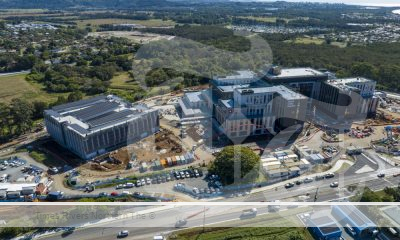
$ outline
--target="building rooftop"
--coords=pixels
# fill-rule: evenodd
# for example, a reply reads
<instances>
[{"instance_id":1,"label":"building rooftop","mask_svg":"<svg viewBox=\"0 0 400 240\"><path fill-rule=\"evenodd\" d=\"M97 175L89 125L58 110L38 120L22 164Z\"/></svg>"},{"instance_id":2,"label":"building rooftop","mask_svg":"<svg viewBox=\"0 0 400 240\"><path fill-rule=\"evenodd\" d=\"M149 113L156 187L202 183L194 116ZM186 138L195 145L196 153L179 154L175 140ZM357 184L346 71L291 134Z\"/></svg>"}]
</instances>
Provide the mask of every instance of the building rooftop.
<instances>
[{"instance_id":1,"label":"building rooftop","mask_svg":"<svg viewBox=\"0 0 400 240\"><path fill-rule=\"evenodd\" d=\"M332 207L332 211L334 209L339 211L345 216L353 223L352 227L356 227L360 229L363 229L369 227L375 227L375 224L357 208L355 206L351 205L336 205Z\"/></svg>"},{"instance_id":2,"label":"building rooftop","mask_svg":"<svg viewBox=\"0 0 400 240\"><path fill-rule=\"evenodd\" d=\"M328 84L336 87L343 90L351 90L355 91L359 90L358 88L353 85L359 84L370 83L376 83L374 82L376 81L361 77L356 77L358 78L352 78L338 79L328 80L327 82Z\"/></svg>"},{"instance_id":3,"label":"building rooftop","mask_svg":"<svg viewBox=\"0 0 400 240\"><path fill-rule=\"evenodd\" d=\"M202 92L200 91L196 92L188 92L185 94L189 101L195 103L195 102L199 102L203 101L202 96Z\"/></svg>"},{"instance_id":4,"label":"building rooftop","mask_svg":"<svg viewBox=\"0 0 400 240\"><path fill-rule=\"evenodd\" d=\"M265 76L269 79L282 79L287 78L306 77L313 77L318 76L320 77L327 76L326 74L311 68L280 68L278 71L273 73L269 72Z\"/></svg>"},{"instance_id":5,"label":"building rooftop","mask_svg":"<svg viewBox=\"0 0 400 240\"><path fill-rule=\"evenodd\" d=\"M217 76L213 78L216 80L222 81L225 80L234 80L251 79L256 79L257 77L256 73L252 72L254 71L246 70L240 70L242 71L237 71L236 74L234 74L226 76Z\"/></svg>"},{"instance_id":6,"label":"building rooftop","mask_svg":"<svg viewBox=\"0 0 400 240\"><path fill-rule=\"evenodd\" d=\"M222 86L218 86L218 89L222 92L233 92L235 89L240 88L249 88L250 86L250 84L242 84L238 85L232 85Z\"/></svg>"},{"instance_id":7,"label":"building rooftop","mask_svg":"<svg viewBox=\"0 0 400 240\"><path fill-rule=\"evenodd\" d=\"M398 206L390 206L382 208L382 210L395 225L400 226L400 207Z\"/></svg>"},{"instance_id":8,"label":"building rooftop","mask_svg":"<svg viewBox=\"0 0 400 240\"><path fill-rule=\"evenodd\" d=\"M49 110L45 110L46 114L52 117L59 122L65 122L68 128L82 135L86 135L98 130L122 124L130 120L138 117L151 110L144 105L133 105L113 95L103 96L105 95L101 95L91 98L57 106L56 106Z\"/></svg>"},{"instance_id":9,"label":"building rooftop","mask_svg":"<svg viewBox=\"0 0 400 240\"><path fill-rule=\"evenodd\" d=\"M265 87L251 88L241 88L235 89L237 91L241 94L248 94L271 93L277 93L281 95L284 98L288 100L302 99L306 99L306 97L301 94L295 92L284 86L280 85L278 86Z\"/></svg>"},{"instance_id":10,"label":"building rooftop","mask_svg":"<svg viewBox=\"0 0 400 240\"><path fill-rule=\"evenodd\" d=\"M311 223L312 226L317 227L319 228L322 233L326 235L327 234L338 232L342 231L340 229L334 220L327 216L321 216L323 217L313 218L315 219L310 219Z\"/></svg>"}]
</instances>

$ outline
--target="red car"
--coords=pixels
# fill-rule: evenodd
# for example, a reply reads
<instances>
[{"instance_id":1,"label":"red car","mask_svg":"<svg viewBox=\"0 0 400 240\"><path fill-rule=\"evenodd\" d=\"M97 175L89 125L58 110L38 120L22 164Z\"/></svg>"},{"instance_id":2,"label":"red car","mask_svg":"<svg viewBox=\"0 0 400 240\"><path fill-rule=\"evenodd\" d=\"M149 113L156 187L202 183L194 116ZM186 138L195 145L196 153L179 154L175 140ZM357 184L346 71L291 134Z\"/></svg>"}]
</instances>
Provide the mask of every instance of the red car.
<instances>
[{"instance_id":1,"label":"red car","mask_svg":"<svg viewBox=\"0 0 400 240\"><path fill-rule=\"evenodd\" d=\"M118 192L113 192L109 195L114 196L118 196Z\"/></svg>"}]
</instances>

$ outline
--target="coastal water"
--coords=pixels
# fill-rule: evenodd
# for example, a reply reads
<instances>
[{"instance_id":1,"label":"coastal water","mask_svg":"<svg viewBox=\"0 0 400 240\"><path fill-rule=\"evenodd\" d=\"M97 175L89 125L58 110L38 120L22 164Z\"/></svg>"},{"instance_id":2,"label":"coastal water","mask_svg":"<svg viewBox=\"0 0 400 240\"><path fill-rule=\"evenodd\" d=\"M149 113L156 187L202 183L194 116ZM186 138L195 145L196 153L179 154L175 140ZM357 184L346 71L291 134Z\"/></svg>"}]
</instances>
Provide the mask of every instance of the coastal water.
<instances>
[{"instance_id":1,"label":"coastal water","mask_svg":"<svg viewBox=\"0 0 400 240\"><path fill-rule=\"evenodd\" d=\"M373 6L377 6L394 7L400 7L400 1L398 0L287 0L285 1L294 2L315 2L334 3L341 3L353 5ZM275 0L255 0L258 1L277 1ZM246 1L250 1L248 0L243 0Z\"/></svg>"}]
</instances>

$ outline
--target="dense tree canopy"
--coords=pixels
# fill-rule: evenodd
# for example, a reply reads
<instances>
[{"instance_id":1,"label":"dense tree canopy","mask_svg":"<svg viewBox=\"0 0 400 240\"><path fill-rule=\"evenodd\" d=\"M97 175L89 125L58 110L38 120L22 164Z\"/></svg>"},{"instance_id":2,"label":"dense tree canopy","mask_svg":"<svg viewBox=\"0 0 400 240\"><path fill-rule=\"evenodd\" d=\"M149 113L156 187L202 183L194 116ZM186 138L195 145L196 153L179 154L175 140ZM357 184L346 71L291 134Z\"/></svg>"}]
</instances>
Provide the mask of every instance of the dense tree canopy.
<instances>
[{"instance_id":1,"label":"dense tree canopy","mask_svg":"<svg viewBox=\"0 0 400 240\"><path fill-rule=\"evenodd\" d=\"M209 167L209 171L210 173L219 175L221 177L221 181L225 184L231 184L238 181L242 181L244 179L250 180L257 176L260 162L260 157L251 150L250 148L241 146L228 146L223 149L216 157L216 158ZM235 179L237 175L239 179Z\"/></svg>"}]
</instances>

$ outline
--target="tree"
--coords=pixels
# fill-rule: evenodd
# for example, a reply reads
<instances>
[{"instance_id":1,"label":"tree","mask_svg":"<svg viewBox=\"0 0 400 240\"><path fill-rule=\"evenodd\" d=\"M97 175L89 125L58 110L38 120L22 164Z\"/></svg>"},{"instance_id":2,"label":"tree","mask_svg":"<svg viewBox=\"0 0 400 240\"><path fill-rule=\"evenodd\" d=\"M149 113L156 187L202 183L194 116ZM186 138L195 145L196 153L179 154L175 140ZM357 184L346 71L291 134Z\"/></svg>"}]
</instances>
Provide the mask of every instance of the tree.
<instances>
[{"instance_id":1,"label":"tree","mask_svg":"<svg viewBox=\"0 0 400 240\"><path fill-rule=\"evenodd\" d=\"M380 196L371 190L367 187L364 190L360 199L360 202L381 202L381 200Z\"/></svg>"},{"instance_id":2,"label":"tree","mask_svg":"<svg viewBox=\"0 0 400 240\"><path fill-rule=\"evenodd\" d=\"M57 105L59 105L67 103L67 99L63 96L59 96L57 99L58 100L54 103L55 107Z\"/></svg>"},{"instance_id":3,"label":"tree","mask_svg":"<svg viewBox=\"0 0 400 240\"><path fill-rule=\"evenodd\" d=\"M14 125L17 127L17 133L24 133L31 128L32 124L33 110L33 105L27 101L17 98L16 99L12 99L10 107L10 114L12 117Z\"/></svg>"},{"instance_id":4,"label":"tree","mask_svg":"<svg viewBox=\"0 0 400 240\"><path fill-rule=\"evenodd\" d=\"M363 62L359 62L361 63L354 63L351 67L351 73L356 76L358 76L370 78L374 78L376 77L377 69L371 64Z\"/></svg>"},{"instance_id":5,"label":"tree","mask_svg":"<svg viewBox=\"0 0 400 240\"><path fill-rule=\"evenodd\" d=\"M220 175L222 183L227 184L231 184L239 180L247 179L252 180L258 176L258 172L260 161L260 157L251 150L250 148L241 146L228 146L223 149L217 156L215 160L209 167L209 173Z\"/></svg>"},{"instance_id":6,"label":"tree","mask_svg":"<svg viewBox=\"0 0 400 240\"><path fill-rule=\"evenodd\" d=\"M43 117L43 112L48 108L48 104L45 102L40 101L37 101L33 102L33 119L39 119Z\"/></svg>"},{"instance_id":7,"label":"tree","mask_svg":"<svg viewBox=\"0 0 400 240\"><path fill-rule=\"evenodd\" d=\"M67 101L70 102L78 101L82 99L83 97L83 96L82 92L78 91L77 91L70 93L68 96Z\"/></svg>"},{"instance_id":8,"label":"tree","mask_svg":"<svg viewBox=\"0 0 400 240\"><path fill-rule=\"evenodd\" d=\"M10 110L9 106L4 103L0 102L0 140L3 139L10 133L11 129L10 114Z\"/></svg>"}]
</instances>

